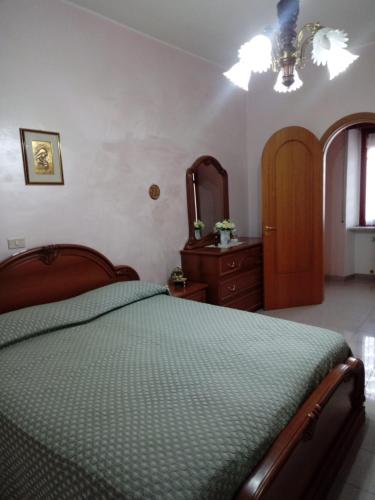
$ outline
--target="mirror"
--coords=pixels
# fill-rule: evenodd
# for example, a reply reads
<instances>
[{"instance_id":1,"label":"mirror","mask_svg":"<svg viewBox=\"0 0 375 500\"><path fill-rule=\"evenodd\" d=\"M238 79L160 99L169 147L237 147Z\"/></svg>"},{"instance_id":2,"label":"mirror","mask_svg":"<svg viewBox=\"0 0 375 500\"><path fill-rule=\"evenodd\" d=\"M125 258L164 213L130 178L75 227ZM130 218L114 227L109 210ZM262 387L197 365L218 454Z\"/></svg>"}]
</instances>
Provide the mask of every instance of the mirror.
<instances>
[{"instance_id":1,"label":"mirror","mask_svg":"<svg viewBox=\"0 0 375 500\"><path fill-rule=\"evenodd\" d=\"M228 183L228 178L227 173L217 160L210 156L202 156L196 160L192 166L187 171L186 178L189 232L189 239L184 248L191 248L208 245L214 242L214 224L218 221L229 218ZM199 231L195 231L194 222L202 220L204 227Z\"/></svg>"}]
</instances>

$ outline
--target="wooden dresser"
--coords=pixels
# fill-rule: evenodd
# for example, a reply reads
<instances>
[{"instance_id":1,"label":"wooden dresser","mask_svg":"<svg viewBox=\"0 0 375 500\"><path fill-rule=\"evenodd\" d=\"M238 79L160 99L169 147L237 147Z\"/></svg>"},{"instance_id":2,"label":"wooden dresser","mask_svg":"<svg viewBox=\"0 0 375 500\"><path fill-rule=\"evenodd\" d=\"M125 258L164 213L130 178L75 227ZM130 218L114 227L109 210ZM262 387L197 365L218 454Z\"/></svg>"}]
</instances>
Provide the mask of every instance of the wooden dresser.
<instances>
[{"instance_id":1,"label":"wooden dresser","mask_svg":"<svg viewBox=\"0 0 375 500\"><path fill-rule=\"evenodd\" d=\"M263 301L262 256L262 240L257 238L240 238L241 244L224 249L210 246L181 250L182 267L188 279L194 281L207 283L207 303L250 311L254 311L262 307Z\"/></svg>"},{"instance_id":2,"label":"wooden dresser","mask_svg":"<svg viewBox=\"0 0 375 500\"><path fill-rule=\"evenodd\" d=\"M185 287L179 288L176 287L172 284L168 284L169 291L172 296L200 302L206 302L206 296L207 284L205 283L188 282Z\"/></svg>"}]
</instances>

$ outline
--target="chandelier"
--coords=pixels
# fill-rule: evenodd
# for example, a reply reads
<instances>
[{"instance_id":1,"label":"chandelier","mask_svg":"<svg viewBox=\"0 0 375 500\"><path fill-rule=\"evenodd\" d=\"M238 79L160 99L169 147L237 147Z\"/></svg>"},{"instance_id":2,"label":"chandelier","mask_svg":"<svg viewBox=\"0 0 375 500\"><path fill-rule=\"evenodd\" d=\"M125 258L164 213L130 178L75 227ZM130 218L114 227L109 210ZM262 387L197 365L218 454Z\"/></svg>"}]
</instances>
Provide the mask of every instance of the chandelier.
<instances>
[{"instance_id":1,"label":"chandelier","mask_svg":"<svg viewBox=\"0 0 375 500\"><path fill-rule=\"evenodd\" d=\"M347 34L343 31L322 26L319 22L305 24L299 32L296 31L299 12L299 0L280 0L277 5L277 10L279 29L255 36L250 41L241 46L238 53L239 61L228 71L223 74L236 85L243 89L248 91L251 74L265 72L271 67L274 72L278 74L274 88L278 92L288 92L295 91L303 85L297 70L301 69L305 66L308 47L312 46L312 61L317 65L327 66L331 80L347 69L349 65L359 57L346 49L348 40Z\"/></svg>"}]
</instances>

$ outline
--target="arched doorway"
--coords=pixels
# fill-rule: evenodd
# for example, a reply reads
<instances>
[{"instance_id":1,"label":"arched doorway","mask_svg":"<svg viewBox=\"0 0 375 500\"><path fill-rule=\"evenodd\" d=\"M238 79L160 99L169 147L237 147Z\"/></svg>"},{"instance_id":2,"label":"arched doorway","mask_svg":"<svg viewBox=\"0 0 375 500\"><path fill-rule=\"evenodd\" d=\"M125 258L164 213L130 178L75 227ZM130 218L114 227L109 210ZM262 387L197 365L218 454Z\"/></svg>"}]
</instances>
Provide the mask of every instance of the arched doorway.
<instances>
[{"instance_id":1,"label":"arched doorway","mask_svg":"<svg viewBox=\"0 0 375 500\"><path fill-rule=\"evenodd\" d=\"M353 235L350 231L359 222L345 220L346 208L343 203L333 216L341 225L339 230L332 232L333 239L336 234L340 234L340 240L336 240L331 246L331 260L335 265L333 270L324 271L324 246L322 209L324 205L322 201L330 198L330 192L335 196L340 193L341 198L346 200L346 182L341 178L341 186L331 182L331 191L325 189L326 155L332 141L347 128L360 124L375 124L375 113L356 113L342 118L329 127L320 140L307 130L300 127L287 127L276 132L267 142L263 151L262 164L262 192L263 232L265 309L274 309L320 303L323 297L324 274L341 279L356 272L348 273L347 270L356 266L347 264L354 252L349 255L344 251L339 254L339 249L346 248L347 240L354 240ZM297 130L311 135L319 153L317 174L305 184L301 174L300 165L306 165L307 161L300 151L305 149L311 153L314 149L304 141L300 138L296 140L293 133ZM294 266L302 273L316 276L317 288L316 298L308 297L302 300L301 283L307 284L309 280L295 279L293 285L276 286L277 272L281 269L287 270L280 273L289 277L294 273ZM281 155L281 143L297 149ZM270 298L275 289L281 289L274 301ZM319 223L305 222L317 216ZM312 258L312 241L317 250ZM343 173L346 167L343 158L341 169ZM310 188L317 185L319 193L314 194L315 190ZM296 165L293 172L294 164L289 158L296 159ZM307 174L316 171L307 167ZM280 228L281 220L285 221L284 228ZM308 284L309 291L316 289ZM307 184L311 187L303 191ZM355 214L355 207L350 213Z\"/></svg>"},{"instance_id":2,"label":"arched doorway","mask_svg":"<svg viewBox=\"0 0 375 500\"><path fill-rule=\"evenodd\" d=\"M361 159L361 129L375 126L375 113L363 112L345 116L331 125L322 136L320 140L324 155L324 182L325 258L325 275L334 279L346 279L352 276L362 276L374 272L373 253L371 249L373 245L369 243L372 238L371 234L364 234L364 229L356 228L359 224L360 189L361 177L360 167Z\"/></svg>"},{"instance_id":3,"label":"arched doorway","mask_svg":"<svg viewBox=\"0 0 375 500\"><path fill-rule=\"evenodd\" d=\"M375 113L369 112L362 112L345 116L334 123L328 128L322 136L320 140L323 148L323 152L325 152L334 138L342 131L347 128L353 125L364 123L375 123Z\"/></svg>"}]
</instances>

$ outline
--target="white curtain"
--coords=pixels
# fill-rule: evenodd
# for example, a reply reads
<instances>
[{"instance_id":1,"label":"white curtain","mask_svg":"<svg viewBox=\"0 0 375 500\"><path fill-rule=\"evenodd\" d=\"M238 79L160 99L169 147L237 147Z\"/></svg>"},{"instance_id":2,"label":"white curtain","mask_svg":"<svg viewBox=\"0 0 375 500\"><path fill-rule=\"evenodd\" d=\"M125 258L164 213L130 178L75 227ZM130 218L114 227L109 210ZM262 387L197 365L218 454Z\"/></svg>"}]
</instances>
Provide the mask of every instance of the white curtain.
<instances>
[{"instance_id":1,"label":"white curtain","mask_svg":"<svg viewBox=\"0 0 375 500\"><path fill-rule=\"evenodd\" d=\"M369 134L367 142L367 157L366 180L366 224L369 225L375 225L375 134Z\"/></svg>"}]
</instances>

